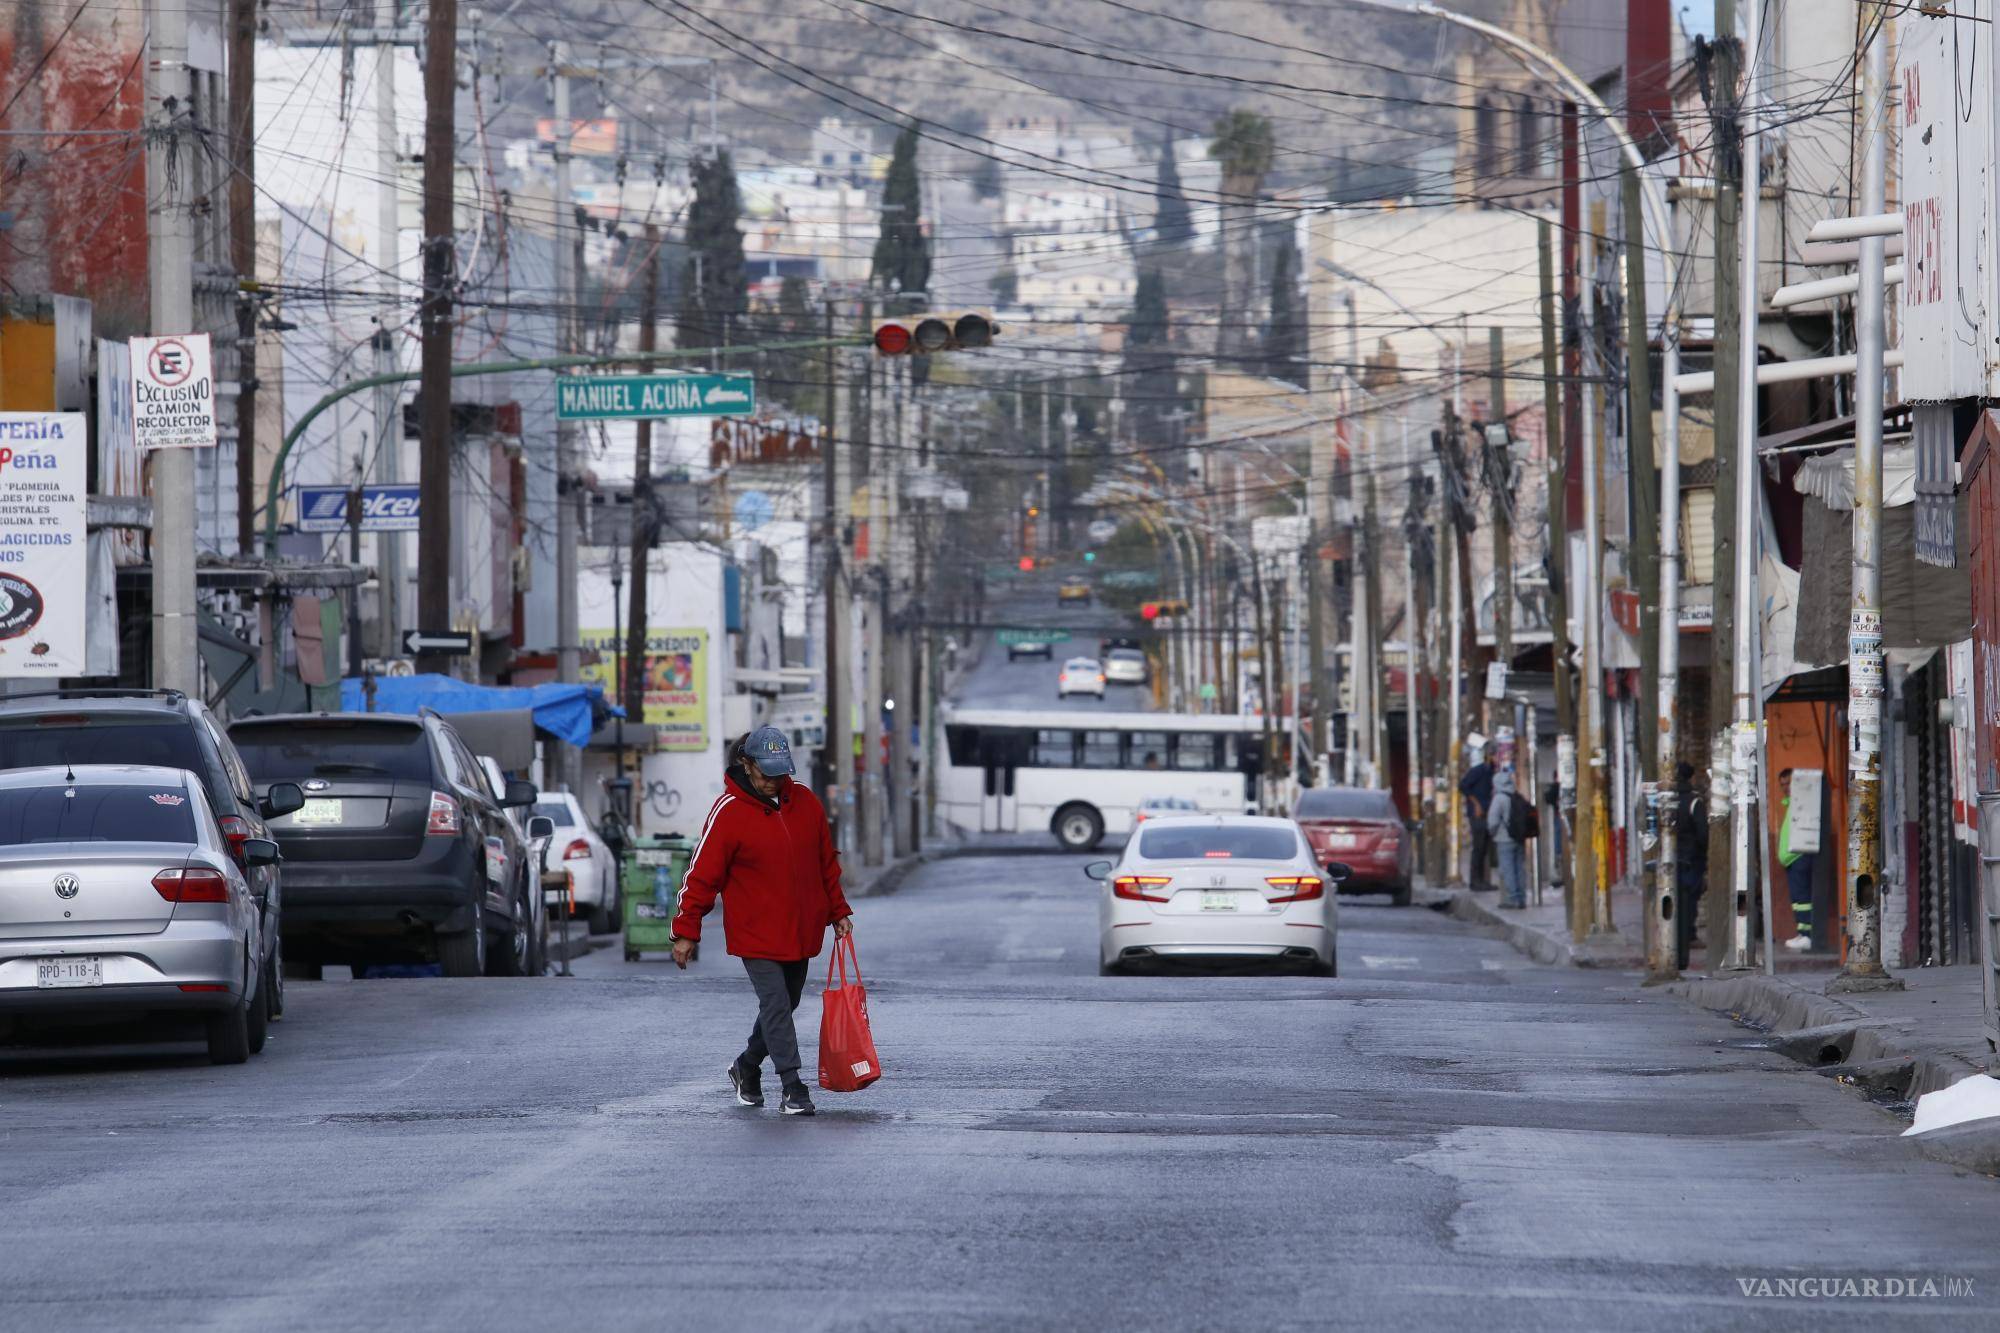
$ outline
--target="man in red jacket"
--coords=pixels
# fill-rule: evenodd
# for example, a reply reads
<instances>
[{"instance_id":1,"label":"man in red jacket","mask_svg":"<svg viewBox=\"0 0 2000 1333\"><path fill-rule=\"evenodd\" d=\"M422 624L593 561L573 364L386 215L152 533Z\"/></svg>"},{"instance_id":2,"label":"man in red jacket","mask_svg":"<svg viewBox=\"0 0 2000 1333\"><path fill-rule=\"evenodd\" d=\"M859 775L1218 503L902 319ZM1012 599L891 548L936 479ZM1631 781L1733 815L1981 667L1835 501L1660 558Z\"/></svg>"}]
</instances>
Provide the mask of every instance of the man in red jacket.
<instances>
[{"instance_id":1,"label":"man in red jacket","mask_svg":"<svg viewBox=\"0 0 2000 1333\"><path fill-rule=\"evenodd\" d=\"M822 805L809 789L792 781L794 766L786 735L765 725L732 746L724 791L709 812L683 882L673 925L673 956L683 970L700 937L701 919L723 896L725 945L729 953L741 958L758 997L759 1015L745 1050L727 1071L741 1105L764 1106L760 1066L768 1055L780 1079L783 1114L813 1115L816 1110L799 1072L801 1063L793 1017L802 995L809 960L820 952L829 923L840 937L852 931L851 913L841 890L841 870Z\"/></svg>"}]
</instances>

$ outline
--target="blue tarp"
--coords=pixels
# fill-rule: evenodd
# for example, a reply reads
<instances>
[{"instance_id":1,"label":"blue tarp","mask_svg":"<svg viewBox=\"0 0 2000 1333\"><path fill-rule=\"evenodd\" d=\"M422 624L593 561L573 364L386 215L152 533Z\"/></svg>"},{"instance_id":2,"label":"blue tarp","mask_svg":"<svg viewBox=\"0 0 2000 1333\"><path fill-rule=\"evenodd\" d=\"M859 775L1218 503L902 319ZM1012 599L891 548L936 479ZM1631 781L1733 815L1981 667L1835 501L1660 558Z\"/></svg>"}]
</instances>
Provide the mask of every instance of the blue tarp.
<instances>
[{"instance_id":1,"label":"blue tarp","mask_svg":"<svg viewBox=\"0 0 2000 1333\"><path fill-rule=\"evenodd\" d=\"M427 707L441 714L530 709L538 729L578 747L587 745L592 735L594 707L622 717L624 710L605 704L601 686L552 683L525 687L475 685L437 674L375 677L374 712L413 713ZM341 684L342 710L350 712L366 711L361 678L345 678Z\"/></svg>"}]
</instances>

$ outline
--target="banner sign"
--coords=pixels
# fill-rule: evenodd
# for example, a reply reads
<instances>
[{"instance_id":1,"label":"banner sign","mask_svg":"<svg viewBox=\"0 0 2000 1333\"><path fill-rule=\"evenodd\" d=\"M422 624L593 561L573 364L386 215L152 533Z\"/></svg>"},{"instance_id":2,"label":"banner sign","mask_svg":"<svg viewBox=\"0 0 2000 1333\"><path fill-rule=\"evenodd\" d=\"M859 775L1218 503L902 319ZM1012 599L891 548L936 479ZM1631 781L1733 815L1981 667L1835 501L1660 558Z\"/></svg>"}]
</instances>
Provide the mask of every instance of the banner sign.
<instances>
[{"instance_id":1,"label":"banner sign","mask_svg":"<svg viewBox=\"0 0 2000 1333\"><path fill-rule=\"evenodd\" d=\"M85 674L88 569L85 512L89 435L86 416L81 413L0 413L0 677L58 678Z\"/></svg>"},{"instance_id":2,"label":"banner sign","mask_svg":"<svg viewBox=\"0 0 2000 1333\"><path fill-rule=\"evenodd\" d=\"M643 716L637 720L655 727L658 749L662 751L704 751L709 747L707 692L708 630L699 628L649 630L644 668ZM602 686L611 703L622 700L623 648L612 628L583 631L583 648L597 650L598 664L582 669L582 679Z\"/></svg>"},{"instance_id":3,"label":"banner sign","mask_svg":"<svg viewBox=\"0 0 2000 1333\"><path fill-rule=\"evenodd\" d=\"M137 337L130 339L134 430L137 446L142 450L161 448L215 447L217 435L210 339L208 334L187 334L163 337Z\"/></svg>"},{"instance_id":4,"label":"banner sign","mask_svg":"<svg viewBox=\"0 0 2000 1333\"><path fill-rule=\"evenodd\" d=\"M363 486L361 530L365 532L418 531L420 526L420 487L417 483ZM343 532L349 529L348 501L352 488L341 486L299 486L297 490L299 531L320 533Z\"/></svg>"}]
</instances>

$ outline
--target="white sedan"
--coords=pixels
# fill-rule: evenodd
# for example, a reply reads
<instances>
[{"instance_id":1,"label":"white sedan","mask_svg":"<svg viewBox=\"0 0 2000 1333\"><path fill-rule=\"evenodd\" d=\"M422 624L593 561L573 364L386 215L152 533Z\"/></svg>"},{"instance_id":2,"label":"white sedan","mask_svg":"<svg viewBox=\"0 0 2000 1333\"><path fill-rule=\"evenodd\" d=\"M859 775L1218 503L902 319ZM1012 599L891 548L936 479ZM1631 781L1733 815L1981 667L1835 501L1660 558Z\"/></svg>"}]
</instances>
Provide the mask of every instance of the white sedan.
<instances>
[{"instance_id":1,"label":"white sedan","mask_svg":"<svg viewBox=\"0 0 2000 1333\"><path fill-rule=\"evenodd\" d=\"M1101 699L1105 696L1106 676L1103 666L1096 658L1075 657L1066 661L1058 676L1057 691L1059 700L1074 694L1091 694Z\"/></svg>"},{"instance_id":2,"label":"white sedan","mask_svg":"<svg viewBox=\"0 0 2000 1333\"><path fill-rule=\"evenodd\" d=\"M1100 905L1100 975L1114 975L1129 965L1174 960L1292 964L1323 976L1337 975L1337 908L1330 887L1344 877L1346 868L1336 863L1322 871L1298 826L1288 819L1234 815L1167 815L1148 819L1133 835L1119 860L1089 862L1084 873L1104 884Z\"/></svg>"},{"instance_id":3,"label":"white sedan","mask_svg":"<svg viewBox=\"0 0 2000 1333\"><path fill-rule=\"evenodd\" d=\"M549 870L566 869L572 877L576 904L587 911L590 934L606 934L621 928L615 858L585 816L578 799L571 793L542 792L531 813L550 817L556 827L547 862Z\"/></svg>"},{"instance_id":4,"label":"white sedan","mask_svg":"<svg viewBox=\"0 0 2000 1333\"><path fill-rule=\"evenodd\" d=\"M1143 685L1148 681L1148 664L1144 653L1140 650L1114 648L1105 657L1105 673L1109 683Z\"/></svg>"}]
</instances>

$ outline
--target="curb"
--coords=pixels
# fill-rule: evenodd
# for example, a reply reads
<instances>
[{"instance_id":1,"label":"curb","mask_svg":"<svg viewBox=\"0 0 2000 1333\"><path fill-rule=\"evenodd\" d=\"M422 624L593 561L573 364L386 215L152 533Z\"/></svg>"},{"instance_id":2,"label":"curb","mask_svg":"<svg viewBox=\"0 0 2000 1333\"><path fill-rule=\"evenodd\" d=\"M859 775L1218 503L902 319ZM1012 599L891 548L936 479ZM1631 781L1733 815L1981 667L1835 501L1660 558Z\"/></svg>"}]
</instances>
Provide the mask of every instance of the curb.
<instances>
[{"instance_id":1,"label":"curb","mask_svg":"<svg viewBox=\"0 0 2000 1333\"><path fill-rule=\"evenodd\" d=\"M1863 1082L1903 1102L1951 1086L1968 1075L1986 1072L1983 1067L1954 1053L1926 1048L1914 1042L1898 1020L1875 1018L1840 999L1786 980L1758 973L1740 976L1686 979L1667 984L1663 989L1706 1009L1726 1015L1738 1023L1773 1033L1772 1050L1847 1081Z\"/></svg>"},{"instance_id":2,"label":"curb","mask_svg":"<svg viewBox=\"0 0 2000 1333\"><path fill-rule=\"evenodd\" d=\"M1477 899L1470 889L1446 889L1418 888L1414 901L1497 933L1518 952L1547 965L1619 970L1645 967L1644 953L1620 935L1602 943L1588 942L1578 946L1565 935L1548 933L1530 926Z\"/></svg>"}]
</instances>

